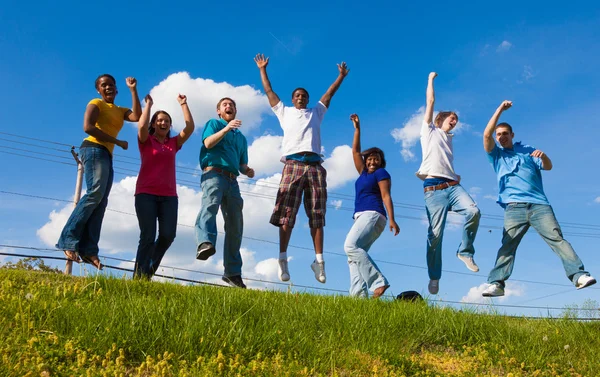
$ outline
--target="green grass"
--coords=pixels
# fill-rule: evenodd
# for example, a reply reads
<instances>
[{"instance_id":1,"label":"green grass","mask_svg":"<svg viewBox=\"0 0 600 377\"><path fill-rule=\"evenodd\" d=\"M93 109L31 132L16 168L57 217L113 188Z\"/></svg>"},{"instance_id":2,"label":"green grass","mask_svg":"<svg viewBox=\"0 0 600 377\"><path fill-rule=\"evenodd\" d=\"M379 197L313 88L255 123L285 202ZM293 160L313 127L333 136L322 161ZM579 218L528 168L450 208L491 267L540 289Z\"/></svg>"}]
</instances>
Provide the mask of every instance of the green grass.
<instances>
[{"instance_id":1,"label":"green grass","mask_svg":"<svg viewBox=\"0 0 600 377\"><path fill-rule=\"evenodd\" d=\"M580 376L597 376L600 357L600 323L588 323L566 320L534 320L436 308L424 304L354 299L347 297L207 287L196 287L104 277L81 278L42 272L0 269L0 375L5 376L88 376L180 376L228 375L251 376L323 375L330 376Z\"/></svg>"}]
</instances>

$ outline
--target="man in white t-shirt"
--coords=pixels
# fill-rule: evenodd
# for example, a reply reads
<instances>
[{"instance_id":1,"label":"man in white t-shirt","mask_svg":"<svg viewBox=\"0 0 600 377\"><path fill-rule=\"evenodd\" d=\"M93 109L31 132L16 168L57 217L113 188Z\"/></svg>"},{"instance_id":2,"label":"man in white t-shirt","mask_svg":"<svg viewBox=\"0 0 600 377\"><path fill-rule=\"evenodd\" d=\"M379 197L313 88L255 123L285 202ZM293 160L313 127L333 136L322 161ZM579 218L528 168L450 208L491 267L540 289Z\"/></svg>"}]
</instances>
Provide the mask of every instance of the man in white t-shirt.
<instances>
[{"instance_id":1,"label":"man in white t-shirt","mask_svg":"<svg viewBox=\"0 0 600 377\"><path fill-rule=\"evenodd\" d=\"M462 240L457 251L457 256L466 266L471 271L478 272L479 268L474 261L473 256L475 251L473 245L478 229L480 217L480 211L471 197L460 184L460 176L455 173L453 163L452 131L459 121L456 113L449 111L439 112L432 123L435 99L433 82L438 73L430 72L426 96L427 101L424 119L420 133L423 159L417 175L420 179L424 180L424 195L429 223L427 247L427 258L428 272L430 280L428 289L431 294L437 294L439 290L439 282L442 270L442 256L441 251L443 234L448 212L450 211L463 215L465 219Z\"/></svg>"},{"instance_id":2,"label":"man in white t-shirt","mask_svg":"<svg viewBox=\"0 0 600 377\"><path fill-rule=\"evenodd\" d=\"M299 87L292 92L293 107L286 107L274 91L268 78L266 69L269 59L258 53L254 59L260 71L262 84L272 109L276 115L284 132L282 147L282 162L285 163L273 213L270 220L271 224L279 227L280 246L279 261L279 276L282 281L288 281L290 277L287 256L287 249L304 191L304 205L307 214L316 255L315 261L310 265L318 282L325 283L326 279L323 256L323 228L325 224L325 216L327 199L326 178L326 170L322 167L320 129L323 118L330 104L331 99L338 89L349 71L345 62L338 64L339 75L314 108L307 108L309 97L307 90Z\"/></svg>"}]
</instances>

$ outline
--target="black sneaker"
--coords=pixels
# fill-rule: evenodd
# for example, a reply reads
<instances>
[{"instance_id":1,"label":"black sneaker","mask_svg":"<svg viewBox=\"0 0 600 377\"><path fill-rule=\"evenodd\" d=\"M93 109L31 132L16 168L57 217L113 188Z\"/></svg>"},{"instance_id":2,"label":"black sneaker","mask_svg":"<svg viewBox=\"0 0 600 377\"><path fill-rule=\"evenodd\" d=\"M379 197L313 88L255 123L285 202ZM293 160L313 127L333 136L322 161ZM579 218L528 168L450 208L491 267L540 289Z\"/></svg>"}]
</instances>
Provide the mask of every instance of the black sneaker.
<instances>
[{"instance_id":1,"label":"black sneaker","mask_svg":"<svg viewBox=\"0 0 600 377\"><path fill-rule=\"evenodd\" d=\"M228 277L224 276L223 275L222 280L227 283L231 286L245 289L246 287L240 275L236 275L238 276L234 276Z\"/></svg>"},{"instance_id":2,"label":"black sneaker","mask_svg":"<svg viewBox=\"0 0 600 377\"><path fill-rule=\"evenodd\" d=\"M198 246L197 250L196 259L199 260L206 260L210 257L215 254L216 250L213 244L209 242L203 242Z\"/></svg>"}]
</instances>

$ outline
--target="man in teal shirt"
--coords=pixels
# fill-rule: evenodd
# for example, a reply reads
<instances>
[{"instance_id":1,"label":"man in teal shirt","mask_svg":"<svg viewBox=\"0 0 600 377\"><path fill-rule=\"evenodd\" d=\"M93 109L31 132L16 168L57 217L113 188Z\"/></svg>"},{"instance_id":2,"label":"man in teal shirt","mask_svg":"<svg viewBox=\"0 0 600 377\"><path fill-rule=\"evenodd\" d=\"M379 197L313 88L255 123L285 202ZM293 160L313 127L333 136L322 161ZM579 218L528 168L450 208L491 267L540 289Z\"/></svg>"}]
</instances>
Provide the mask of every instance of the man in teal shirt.
<instances>
[{"instance_id":1,"label":"man in teal shirt","mask_svg":"<svg viewBox=\"0 0 600 377\"><path fill-rule=\"evenodd\" d=\"M562 232L544 192L543 188L541 170L552 170L552 162L545 153L530 146L523 145L519 142L513 143L514 134L511 126L507 123L497 124L501 114L512 106L512 101L503 101L488 123L483 136L484 147L498 177L499 189L498 202L505 210L502 245L498 252L495 266L491 271L488 278L489 287L481 294L485 297L504 296L505 281L511 276L517 247L530 226L535 229L562 261L567 276L578 289L585 288L597 282L585 269L582 262L568 241L563 238ZM496 145L496 140L500 146Z\"/></svg>"},{"instance_id":2,"label":"man in teal shirt","mask_svg":"<svg viewBox=\"0 0 600 377\"><path fill-rule=\"evenodd\" d=\"M248 158L247 141L244 135L239 130L242 122L236 118L236 103L231 98L222 98L217 105L217 113L220 119L211 119L205 125L202 138L203 142L200 153L200 163L203 173L201 178L202 200L202 207L196 219L196 231L197 249L196 260L206 260L216 252L215 248L217 236L216 216L220 206L225 224L224 255L224 273L223 280L234 287L246 288L241 277L242 261L240 250L243 232L243 200L240 193L237 177L240 172L250 178L254 178L254 170L248 166Z\"/></svg>"}]
</instances>

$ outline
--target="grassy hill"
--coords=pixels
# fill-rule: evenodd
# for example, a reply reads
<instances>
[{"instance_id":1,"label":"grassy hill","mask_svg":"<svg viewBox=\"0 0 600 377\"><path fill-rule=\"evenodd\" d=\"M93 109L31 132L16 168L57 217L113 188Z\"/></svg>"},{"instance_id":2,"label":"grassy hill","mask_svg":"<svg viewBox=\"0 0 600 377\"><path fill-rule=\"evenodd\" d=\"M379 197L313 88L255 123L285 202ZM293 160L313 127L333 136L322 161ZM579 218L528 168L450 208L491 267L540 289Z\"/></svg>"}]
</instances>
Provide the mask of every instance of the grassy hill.
<instances>
[{"instance_id":1,"label":"grassy hill","mask_svg":"<svg viewBox=\"0 0 600 377\"><path fill-rule=\"evenodd\" d=\"M425 304L355 299L346 297L180 285L102 277L80 278L53 273L0 268L0 376L9 376L284 376L598 376L600 360L600 323L568 320L538 320L435 308Z\"/></svg>"}]
</instances>

